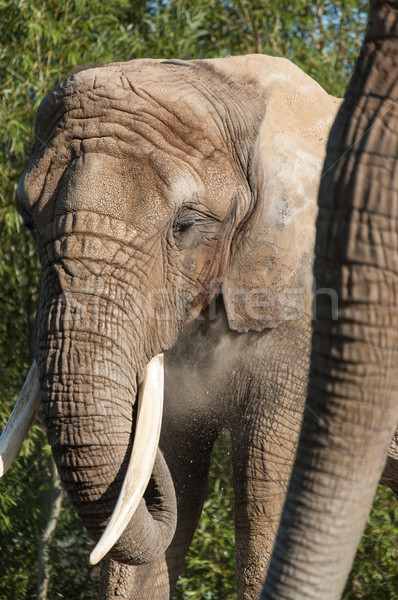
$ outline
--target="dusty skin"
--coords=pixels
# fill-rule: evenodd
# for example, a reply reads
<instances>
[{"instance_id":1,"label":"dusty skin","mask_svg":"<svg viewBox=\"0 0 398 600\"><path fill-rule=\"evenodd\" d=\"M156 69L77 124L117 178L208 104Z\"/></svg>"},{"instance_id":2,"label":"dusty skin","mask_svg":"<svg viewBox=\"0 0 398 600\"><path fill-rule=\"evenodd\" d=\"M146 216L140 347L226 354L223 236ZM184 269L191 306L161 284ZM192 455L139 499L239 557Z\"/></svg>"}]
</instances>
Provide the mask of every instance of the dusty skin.
<instances>
[{"instance_id":1,"label":"dusty skin","mask_svg":"<svg viewBox=\"0 0 398 600\"><path fill-rule=\"evenodd\" d=\"M386 467L386 456L398 417L398 288L398 237L397 233L398 191L398 1L371 0L367 33L343 104L331 131L320 189L314 272L320 286L335 289L339 299L338 322L334 322L326 303L319 301L318 318L314 321L308 395L299 445L276 542L261 600L337 600L341 598L380 477L397 494L397 432L392 441Z\"/></svg>"},{"instance_id":2,"label":"dusty skin","mask_svg":"<svg viewBox=\"0 0 398 600\"><path fill-rule=\"evenodd\" d=\"M132 451L137 401L147 363L162 352L165 362L163 419L159 447L150 448L155 460L150 482L135 512L102 564L100 599L122 597L132 600L163 600L170 599L203 505L211 448L222 427L231 431L236 513L236 569L239 600L256 600L262 587L291 470L306 393L314 289L312 270L317 195L327 138L340 103L288 60L257 55L201 61L133 61L82 70L68 78L41 103L36 120L36 139L31 158L18 187L16 206L35 235L42 266L42 291L36 323L34 353L39 373L41 402L48 437L62 482L87 530L97 543L117 503ZM339 308L333 288L316 292L328 298L336 319Z\"/></svg>"}]
</instances>

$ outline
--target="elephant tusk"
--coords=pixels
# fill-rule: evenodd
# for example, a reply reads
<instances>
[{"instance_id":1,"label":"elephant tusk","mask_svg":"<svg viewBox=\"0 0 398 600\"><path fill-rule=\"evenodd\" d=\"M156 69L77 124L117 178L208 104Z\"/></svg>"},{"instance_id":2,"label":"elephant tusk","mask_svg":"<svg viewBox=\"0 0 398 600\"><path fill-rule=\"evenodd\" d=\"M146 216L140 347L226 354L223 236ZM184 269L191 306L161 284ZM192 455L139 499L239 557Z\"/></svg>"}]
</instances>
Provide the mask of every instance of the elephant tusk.
<instances>
[{"instance_id":1,"label":"elephant tusk","mask_svg":"<svg viewBox=\"0 0 398 600\"><path fill-rule=\"evenodd\" d=\"M31 367L21 392L9 419L4 429L0 438L0 477L4 475L17 456L35 418L40 407L40 391L37 364L34 359Z\"/></svg>"},{"instance_id":2,"label":"elephant tusk","mask_svg":"<svg viewBox=\"0 0 398 600\"><path fill-rule=\"evenodd\" d=\"M123 484L117 502L110 519L101 537L90 556L90 564L97 564L115 544L122 534L140 503L150 478L153 468L157 451L160 434L163 408L164 364L163 354L159 354L152 359L145 368L143 383L139 386L138 401L138 410L135 437L131 456Z\"/></svg>"}]
</instances>

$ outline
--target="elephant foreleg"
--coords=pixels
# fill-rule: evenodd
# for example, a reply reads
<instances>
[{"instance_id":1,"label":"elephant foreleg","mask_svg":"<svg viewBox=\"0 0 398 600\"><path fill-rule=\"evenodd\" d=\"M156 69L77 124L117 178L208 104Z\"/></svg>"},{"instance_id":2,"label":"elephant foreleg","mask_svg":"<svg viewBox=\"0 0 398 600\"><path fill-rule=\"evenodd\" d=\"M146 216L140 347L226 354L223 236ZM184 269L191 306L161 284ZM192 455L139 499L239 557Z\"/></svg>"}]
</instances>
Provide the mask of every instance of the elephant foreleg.
<instances>
[{"instance_id":1,"label":"elephant foreleg","mask_svg":"<svg viewBox=\"0 0 398 600\"><path fill-rule=\"evenodd\" d=\"M293 463L303 413L306 381L305 351L297 357L298 340L290 336L295 347L278 350L278 342L269 341L273 356L278 357L277 364L272 365L273 360L259 362L252 372L243 401L244 410L231 428L232 441L235 497L236 559L237 588L239 600L257 600L265 577L277 530ZM266 370L266 377L260 379Z\"/></svg>"}]
</instances>

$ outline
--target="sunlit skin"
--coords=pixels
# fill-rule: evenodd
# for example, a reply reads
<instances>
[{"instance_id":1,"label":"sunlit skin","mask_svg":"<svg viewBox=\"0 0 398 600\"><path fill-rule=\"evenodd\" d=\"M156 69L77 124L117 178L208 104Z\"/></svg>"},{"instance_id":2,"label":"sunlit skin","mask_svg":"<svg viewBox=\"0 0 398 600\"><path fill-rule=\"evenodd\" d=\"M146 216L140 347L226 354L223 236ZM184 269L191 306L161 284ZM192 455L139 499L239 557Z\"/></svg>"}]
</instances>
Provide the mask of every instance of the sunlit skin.
<instances>
[{"instance_id":1,"label":"sunlit skin","mask_svg":"<svg viewBox=\"0 0 398 600\"><path fill-rule=\"evenodd\" d=\"M99 540L117 502L132 450L136 417L136 400L148 362L162 352L165 360L165 392L161 436L153 470L144 498L102 565L101 598L113 598L116 593L132 600L170 599L203 505L212 446L223 427L231 432L235 499L237 588L239 600L256 600L265 575L291 469L303 408L307 379L313 287L312 265L317 193L328 133L340 103L290 62L260 55L205 61L135 61L84 70L72 76L46 98L39 109L33 154L17 190L16 205L36 239L42 266L42 290L35 330L34 352L39 371L42 408L47 434L64 487L94 542Z\"/></svg>"}]
</instances>

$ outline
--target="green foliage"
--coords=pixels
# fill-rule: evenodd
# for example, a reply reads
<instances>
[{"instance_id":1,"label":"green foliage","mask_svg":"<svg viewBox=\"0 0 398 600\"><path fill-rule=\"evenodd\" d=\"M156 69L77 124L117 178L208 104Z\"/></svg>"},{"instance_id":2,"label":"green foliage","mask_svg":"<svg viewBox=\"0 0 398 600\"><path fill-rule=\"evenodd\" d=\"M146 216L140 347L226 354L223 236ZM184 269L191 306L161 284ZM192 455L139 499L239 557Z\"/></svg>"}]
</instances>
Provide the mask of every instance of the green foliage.
<instances>
[{"instance_id":1,"label":"green foliage","mask_svg":"<svg viewBox=\"0 0 398 600\"><path fill-rule=\"evenodd\" d=\"M379 486L367 524L354 563L342 600L386 600L398 600L398 572L397 568L398 560L398 504L391 491Z\"/></svg>"},{"instance_id":2,"label":"green foliage","mask_svg":"<svg viewBox=\"0 0 398 600\"><path fill-rule=\"evenodd\" d=\"M230 444L228 432L223 431L213 450L208 492L203 511L189 552L183 570L177 585L175 600L197 599L210 600L236 600L236 594L234 576L234 533L232 471L230 457Z\"/></svg>"},{"instance_id":3,"label":"green foliage","mask_svg":"<svg viewBox=\"0 0 398 600\"><path fill-rule=\"evenodd\" d=\"M0 488L0 535L2 551L2 576L0 580L0 599L32 600L36 599L38 541L42 534L49 511L50 450L39 427L37 435L30 435L30 453L23 449L16 464L5 476ZM82 600L96 599L98 586L98 570L89 566L88 554L92 544L77 518L69 502L65 500L51 549L51 573L49 598L60 598Z\"/></svg>"},{"instance_id":4,"label":"green foliage","mask_svg":"<svg viewBox=\"0 0 398 600\"><path fill-rule=\"evenodd\" d=\"M0 427L4 426L29 368L31 333L39 294L40 274L34 245L14 209L13 200L19 177L27 161L33 140L34 116L41 98L78 65L143 57L182 58L199 58L258 52L289 57L333 94L342 96L360 46L368 2L348 0L328 2L241 0L162 0L158 2L143 0L102 0L0 0L0 155L2 175L0 186ZM0 580L0 599L30 600L36 597L37 546L47 518L49 491L49 450L39 420L34 425L14 465L0 483L0 543L2 551L2 576ZM234 567L233 496L230 473L224 471L228 453L228 436L223 435L215 449L205 507L176 592L176 600L184 598L222 600L235 598ZM375 504L346 592L345 600L372 598L397 598L397 509L393 499L382 491ZM95 599L99 571L88 566L89 541L66 499L51 550L52 575L50 581L49 598Z\"/></svg>"},{"instance_id":5,"label":"green foliage","mask_svg":"<svg viewBox=\"0 0 398 600\"><path fill-rule=\"evenodd\" d=\"M88 558L93 546L93 542L84 529L67 497L63 501L63 510L56 529L55 536L50 551L51 573L49 595L49 599L80 600L97 600L99 581L99 566L93 567L89 564Z\"/></svg>"}]
</instances>

